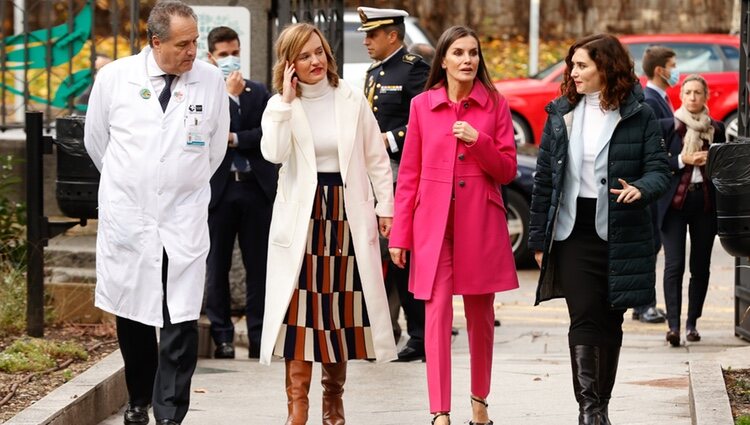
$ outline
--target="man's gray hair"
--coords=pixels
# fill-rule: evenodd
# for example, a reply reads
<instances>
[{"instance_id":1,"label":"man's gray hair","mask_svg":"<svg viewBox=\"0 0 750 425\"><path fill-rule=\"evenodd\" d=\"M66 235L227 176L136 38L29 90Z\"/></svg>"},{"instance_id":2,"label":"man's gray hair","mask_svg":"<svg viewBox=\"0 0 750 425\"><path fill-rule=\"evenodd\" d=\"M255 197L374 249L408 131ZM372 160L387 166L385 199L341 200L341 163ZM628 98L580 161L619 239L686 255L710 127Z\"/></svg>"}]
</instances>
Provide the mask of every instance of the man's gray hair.
<instances>
[{"instance_id":1,"label":"man's gray hair","mask_svg":"<svg viewBox=\"0 0 750 425\"><path fill-rule=\"evenodd\" d=\"M191 7L178 0L166 0L164 1L158 1L151 11L147 21L147 36L149 45L153 47L153 42L152 40L154 36L158 37L161 41L167 41L170 36L170 24L172 16L191 17L197 22L197 16Z\"/></svg>"}]
</instances>

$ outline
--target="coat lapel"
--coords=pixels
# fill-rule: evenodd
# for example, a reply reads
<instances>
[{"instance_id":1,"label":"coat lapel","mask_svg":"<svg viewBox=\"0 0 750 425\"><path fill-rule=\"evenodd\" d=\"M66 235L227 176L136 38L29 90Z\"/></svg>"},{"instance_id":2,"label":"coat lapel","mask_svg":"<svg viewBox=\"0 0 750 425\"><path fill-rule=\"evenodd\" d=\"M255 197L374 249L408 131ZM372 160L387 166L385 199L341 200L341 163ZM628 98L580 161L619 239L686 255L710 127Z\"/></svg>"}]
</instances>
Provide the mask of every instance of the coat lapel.
<instances>
[{"instance_id":1,"label":"coat lapel","mask_svg":"<svg viewBox=\"0 0 750 425\"><path fill-rule=\"evenodd\" d=\"M306 114L299 99L300 98L295 98L291 104L293 118L290 122L295 123L292 126L292 132L293 140L299 144L302 154L311 170L317 173L317 166L315 158L314 146L309 122L308 122Z\"/></svg>"},{"instance_id":2,"label":"coat lapel","mask_svg":"<svg viewBox=\"0 0 750 425\"><path fill-rule=\"evenodd\" d=\"M158 100L158 96L155 91L148 75L147 68L147 59L151 48L146 46L138 55L138 60L140 61L140 65L138 68L138 72L133 72L128 74L127 79L128 83L132 85L132 89L139 94L139 98L145 102L146 107L152 109L151 114L155 114L162 113L160 105Z\"/></svg>"},{"instance_id":3,"label":"coat lapel","mask_svg":"<svg viewBox=\"0 0 750 425\"><path fill-rule=\"evenodd\" d=\"M353 99L352 92L349 86L344 83L340 83L339 87L335 91L335 110L336 124L338 131L339 163L342 178L346 183L347 177L348 166L350 162L355 140L359 114L359 103Z\"/></svg>"},{"instance_id":4,"label":"coat lapel","mask_svg":"<svg viewBox=\"0 0 750 425\"><path fill-rule=\"evenodd\" d=\"M597 149L597 159L600 154L605 151L605 147L607 147L617 125L620 119L620 115L619 110L606 114L605 118L605 122L598 140Z\"/></svg>"}]
</instances>

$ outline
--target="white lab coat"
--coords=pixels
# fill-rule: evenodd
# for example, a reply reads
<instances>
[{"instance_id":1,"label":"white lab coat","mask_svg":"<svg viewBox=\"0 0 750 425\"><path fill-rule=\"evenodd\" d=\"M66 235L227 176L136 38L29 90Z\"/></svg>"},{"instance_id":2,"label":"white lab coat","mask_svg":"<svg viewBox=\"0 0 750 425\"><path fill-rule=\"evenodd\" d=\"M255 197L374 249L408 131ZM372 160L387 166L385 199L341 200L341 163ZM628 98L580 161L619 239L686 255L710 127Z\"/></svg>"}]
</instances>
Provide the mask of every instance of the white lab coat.
<instances>
[{"instance_id":1,"label":"white lab coat","mask_svg":"<svg viewBox=\"0 0 750 425\"><path fill-rule=\"evenodd\" d=\"M335 117L337 126L339 163L344 186L344 201L370 324L372 344L378 361L389 361L397 357L383 277L379 245L377 217L393 217L393 189L390 165L377 122L364 96L352 90L346 82L339 80L339 87L334 89ZM281 325L299 276L309 232L310 216L317 186L317 168L311 128L299 97L289 104L284 104L278 94L269 100L262 119L261 153L269 162L282 164L273 210L268 249L265 308L261 346L260 363L269 364Z\"/></svg>"},{"instance_id":2,"label":"white lab coat","mask_svg":"<svg viewBox=\"0 0 750 425\"><path fill-rule=\"evenodd\" d=\"M230 121L228 99L222 74L215 66L196 60L191 70L179 76L166 111L162 110L147 73L147 59L152 50L147 47L140 54L115 61L100 70L92 90L86 117L84 142L89 155L101 173L98 196L99 218L96 253L97 264L96 306L115 315L158 327L163 325L162 253L165 249L168 256L167 303L173 324L199 318L204 286L206 259L209 248L207 217L210 194L209 180L225 155Z\"/></svg>"}]
</instances>

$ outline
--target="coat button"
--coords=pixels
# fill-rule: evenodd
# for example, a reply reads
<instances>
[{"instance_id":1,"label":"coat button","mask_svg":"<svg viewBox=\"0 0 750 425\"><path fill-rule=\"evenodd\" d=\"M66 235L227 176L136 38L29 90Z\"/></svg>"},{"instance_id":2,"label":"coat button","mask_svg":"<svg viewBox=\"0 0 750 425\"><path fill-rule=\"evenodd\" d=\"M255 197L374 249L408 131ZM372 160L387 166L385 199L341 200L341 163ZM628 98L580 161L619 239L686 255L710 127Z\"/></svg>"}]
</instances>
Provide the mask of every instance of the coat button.
<instances>
[{"instance_id":1,"label":"coat button","mask_svg":"<svg viewBox=\"0 0 750 425\"><path fill-rule=\"evenodd\" d=\"M464 187L465 185L465 181L461 180L458 183L458 184L460 187Z\"/></svg>"},{"instance_id":2,"label":"coat button","mask_svg":"<svg viewBox=\"0 0 750 425\"><path fill-rule=\"evenodd\" d=\"M374 108L373 106L373 111L376 112L378 111L378 107L376 105Z\"/></svg>"},{"instance_id":3,"label":"coat button","mask_svg":"<svg viewBox=\"0 0 750 425\"><path fill-rule=\"evenodd\" d=\"M469 107L469 103L467 102L466 101L463 105L464 109L468 109Z\"/></svg>"},{"instance_id":4,"label":"coat button","mask_svg":"<svg viewBox=\"0 0 750 425\"><path fill-rule=\"evenodd\" d=\"M458 155L458 159L463 161L465 157L463 153L462 153Z\"/></svg>"},{"instance_id":5,"label":"coat button","mask_svg":"<svg viewBox=\"0 0 750 425\"><path fill-rule=\"evenodd\" d=\"M404 131L399 131L398 134L399 137L404 137L405 135Z\"/></svg>"},{"instance_id":6,"label":"coat button","mask_svg":"<svg viewBox=\"0 0 750 425\"><path fill-rule=\"evenodd\" d=\"M376 94L373 98L374 100L378 100L378 96Z\"/></svg>"},{"instance_id":7,"label":"coat button","mask_svg":"<svg viewBox=\"0 0 750 425\"><path fill-rule=\"evenodd\" d=\"M385 74L384 70L383 72L382 70L379 74L380 76L384 76Z\"/></svg>"},{"instance_id":8,"label":"coat button","mask_svg":"<svg viewBox=\"0 0 750 425\"><path fill-rule=\"evenodd\" d=\"M557 162L558 164L562 164L562 160L558 160Z\"/></svg>"},{"instance_id":9,"label":"coat button","mask_svg":"<svg viewBox=\"0 0 750 425\"><path fill-rule=\"evenodd\" d=\"M606 184L606 179L604 178L603 177L600 181L602 185Z\"/></svg>"},{"instance_id":10,"label":"coat button","mask_svg":"<svg viewBox=\"0 0 750 425\"><path fill-rule=\"evenodd\" d=\"M381 84L379 83L377 83L376 86L376 88L381 88Z\"/></svg>"}]
</instances>

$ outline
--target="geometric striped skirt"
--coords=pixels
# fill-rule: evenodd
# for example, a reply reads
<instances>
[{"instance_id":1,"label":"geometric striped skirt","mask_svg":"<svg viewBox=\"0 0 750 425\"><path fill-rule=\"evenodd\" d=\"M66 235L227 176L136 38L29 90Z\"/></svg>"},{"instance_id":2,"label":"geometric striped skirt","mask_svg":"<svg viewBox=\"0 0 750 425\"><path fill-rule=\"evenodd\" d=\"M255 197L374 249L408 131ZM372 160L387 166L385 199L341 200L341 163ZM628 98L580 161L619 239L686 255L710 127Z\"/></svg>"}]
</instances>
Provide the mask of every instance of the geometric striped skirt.
<instances>
[{"instance_id":1,"label":"geometric striped skirt","mask_svg":"<svg viewBox=\"0 0 750 425\"><path fill-rule=\"evenodd\" d=\"M344 208L344 195L342 179L340 173L318 173L318 183L308 228L307 243L297 285L294 291L278 336L273 354L289 360L300 360L327 363L335 363L353 359L375 359L375 354L368 315L349 226Z\"/></svg>"}]
</instances>

